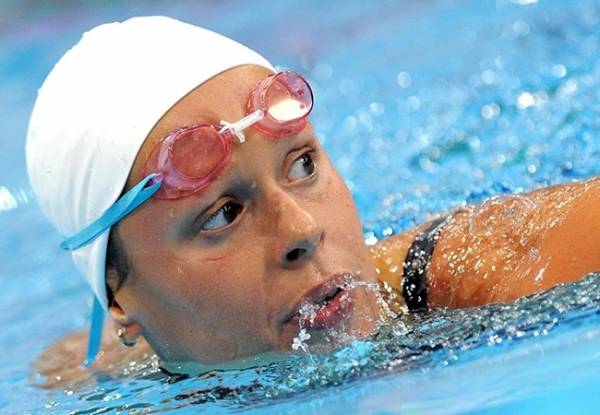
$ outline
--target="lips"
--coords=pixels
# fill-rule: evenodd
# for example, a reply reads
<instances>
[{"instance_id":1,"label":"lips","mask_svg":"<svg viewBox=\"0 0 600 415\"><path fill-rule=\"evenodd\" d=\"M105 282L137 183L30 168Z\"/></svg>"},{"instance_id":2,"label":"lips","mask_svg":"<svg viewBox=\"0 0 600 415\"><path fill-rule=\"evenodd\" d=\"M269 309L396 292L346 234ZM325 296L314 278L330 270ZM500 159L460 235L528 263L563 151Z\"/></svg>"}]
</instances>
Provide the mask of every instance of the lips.
<instances>
[{"instance_id":1,"label":"lips","mask_svg":"<svg viewBox=\"0 0 600 415\"><path fill-rule=\"evenodd\" d=\"M284 324L288 323L306 328L319 330L333 327L345 320L351 315L354 305L350 290L346 284L348 274L339 273L333 275L321 284L314 287L304 294L292 310L284 319ZM307 304L312 306L314 313L314 318L301 318L300 309Z\"/></svg>"}]
</instances>

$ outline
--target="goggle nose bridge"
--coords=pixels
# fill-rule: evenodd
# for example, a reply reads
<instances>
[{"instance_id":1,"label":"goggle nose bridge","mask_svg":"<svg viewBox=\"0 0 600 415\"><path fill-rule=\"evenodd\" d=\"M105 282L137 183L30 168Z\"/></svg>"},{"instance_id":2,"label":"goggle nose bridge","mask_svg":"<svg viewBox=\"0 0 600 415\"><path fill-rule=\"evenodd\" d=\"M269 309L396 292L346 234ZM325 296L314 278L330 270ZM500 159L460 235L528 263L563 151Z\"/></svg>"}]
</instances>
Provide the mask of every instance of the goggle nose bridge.
<instances>
[{"instance_id":1,"label":"goggle nose bridge","mask_svg":"<svg viewBox=\"0 0 600 415\"><path fill-rule=\"evenodd\" d=\"M264 118L264 112L259 109L244 117L235 123L231 123L223 120L219 124L223 127L219 130L220 135L228 131L229 131L235 135L238 139L240 143L245 143L245 136L243 130L258 122Z\"/></svg>"}]
</instances>

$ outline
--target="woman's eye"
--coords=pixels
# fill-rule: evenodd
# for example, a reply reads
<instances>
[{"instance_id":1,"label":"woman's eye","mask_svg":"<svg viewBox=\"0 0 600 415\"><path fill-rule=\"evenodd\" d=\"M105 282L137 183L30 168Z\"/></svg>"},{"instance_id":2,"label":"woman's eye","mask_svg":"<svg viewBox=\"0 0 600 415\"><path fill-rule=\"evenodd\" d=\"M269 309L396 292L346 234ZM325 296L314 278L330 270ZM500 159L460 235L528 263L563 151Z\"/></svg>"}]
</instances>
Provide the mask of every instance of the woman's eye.
<instances>
[{"instance_id":1,"label":"woman's eye","mask_svg":"<svg viewBox=\"0 0 600 415\"><path fill-rule=\"evenodd\" d=\"M289 170L288 177L291 180L298 180L310 176L314 173L316 169L316 165L309 151L295 160L292 164Z\"/></svg>"},{"instance_id":2,"label":"woman's eye","mask_svg":"<svg viewBox=\"0 0 600 415\"><path fill-rule=\"evenodd\" d=\"M226 203L209 217L202 225L201 228L203 230L213 230L221 228L226 226L230 224L235 220L242 210L243 206L237 203L230 201Z\"/></svg>"}]
</instances>

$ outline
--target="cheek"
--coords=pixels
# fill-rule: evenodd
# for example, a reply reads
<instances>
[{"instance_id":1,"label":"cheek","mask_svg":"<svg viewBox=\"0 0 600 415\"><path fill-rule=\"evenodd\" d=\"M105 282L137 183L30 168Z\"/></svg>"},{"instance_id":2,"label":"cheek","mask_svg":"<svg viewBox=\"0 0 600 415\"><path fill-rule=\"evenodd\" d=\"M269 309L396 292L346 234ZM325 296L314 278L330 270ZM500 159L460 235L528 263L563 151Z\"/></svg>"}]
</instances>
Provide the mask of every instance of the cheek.
<instances>
[{"instance_id":1,"label":"cheek","mask_svg":"<svg viewBox=\"0 0 600 415\"><path fill-rule=\"evenodd\" d=\"M238 330L242 327L246 327L261 307L263 296L261 283L263 272L260 262L247 260L247 255L256 256L251 247L238 248L227 253L218 252L201 252L198 248L178 247L176 255L163 253L149 256L143 269L139 270L139 295L145 309L144 314L154 320L159 313L161 318L171 322L189 321L189 316L194 316L194 325L212 331L225 328Z\"/></svg>"},{"instance_id":2,"label":"cheek","mask_svg":"<svg viewBox=\"0 0 600 415\"><path fill-rule=\"evenodd\" d=\"M356 269L363 269L369 264L368 251L365 246L363 232L351 194L343 180L333 169L324 182L322 196L314 201L313 210L316 219L325 232L324 254L334 263L350 265Z\"/></svg>"},{"instance_id":3,"label":"cheek","mask_svg":"<svg viewBox=\"0 0 600 415\"><path fill-rule=\"evenodd\" d=\"M324 224L334 224L336 228L344 229L346 234L359 235L362 242L362 230L356 207L351 194L344 181L334 169L327 178L325 196L319 209L322 214L322 219Z\"/></svg>"}]
</instances>

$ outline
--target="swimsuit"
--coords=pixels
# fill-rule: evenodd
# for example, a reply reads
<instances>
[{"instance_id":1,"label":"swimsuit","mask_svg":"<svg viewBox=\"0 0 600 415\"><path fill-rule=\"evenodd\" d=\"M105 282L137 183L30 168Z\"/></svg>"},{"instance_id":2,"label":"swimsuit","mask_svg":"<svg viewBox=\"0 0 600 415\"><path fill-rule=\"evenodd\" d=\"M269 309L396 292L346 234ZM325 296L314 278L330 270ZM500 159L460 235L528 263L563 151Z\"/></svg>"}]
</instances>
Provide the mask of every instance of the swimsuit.
<instances>
[{"instance_id":1,"label":"swimsuit","mask_svg":"<svg viewBox=\"0 0 600 415\"><path fill-rule=\"evenodd\" d=\"M408 310L411 311L427 308L427 273L431 260L434 248L440 233L451 217L451 215L434 220L426 230L418 234L408 250L403 269L403 296Z\"/></svg>"}]
</instances>

